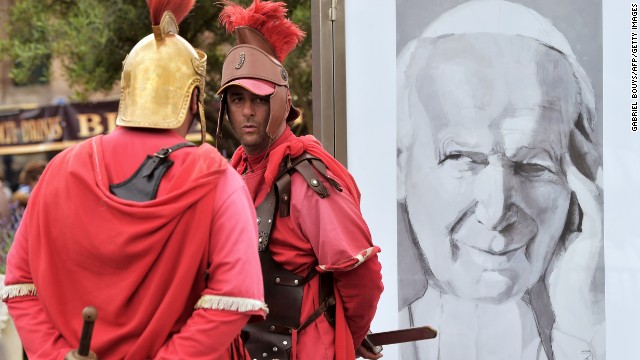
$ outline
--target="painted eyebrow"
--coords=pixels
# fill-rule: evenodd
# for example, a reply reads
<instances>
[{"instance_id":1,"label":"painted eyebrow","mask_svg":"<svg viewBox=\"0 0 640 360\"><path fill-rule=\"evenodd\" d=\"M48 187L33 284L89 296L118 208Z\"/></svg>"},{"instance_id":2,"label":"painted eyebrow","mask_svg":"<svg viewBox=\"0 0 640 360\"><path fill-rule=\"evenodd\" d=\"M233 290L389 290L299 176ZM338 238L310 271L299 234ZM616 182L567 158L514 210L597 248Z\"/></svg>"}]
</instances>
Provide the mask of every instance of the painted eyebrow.
<instances>
[{"instance_id":1,"label":"painted eyebrow","mask_svg":"<svg viewBox=\"0 0 640 360\"><path fill-rule=\"evenodd\" d=\"M454 155L461 155L470 158L473 162L481 164L488 164L488 155L482 152L476 151L457 149L455 149L450 151L446 152L446 157L444 152L440 153L438 164L439 166L445 160L447 156Z\"/></svg>"},{"instance_id":2,"label":"painted eyebrow","mask_svg":"<svg viewBox=\"0 0 640 360\"><path fill-rule=\"evenodd\" d=\"M487 151L484 149L473 148L469 146L462 144L448 136L439 140L438 150L440 154L449 153L457 153L466 152L482 154L489 154L492 149L486 149Z\"/></svg>"},{"instance_id":3,"label":"painted eyebrow","mask_svg":"<svg viewBox=\"0 0 640 360\"><path fill-rule=\"evenodd\" d=\"M517 149L513 155L507 157L510 161L517 162L527 162L528 159L539 159L541 154L545 155L546 159L556 164L559 160L559 156L555 156L545 148L540 147L536 148L522 146ZM527 151L534 152L529 154L522 154ZM514 160L516 159L524 159L522 160Z\"/></svg>"},{"instance_id":4,"label":"painted eyebrow","mask_svg":"<svg viewBox=\"0 0 640 360\"><path fill-rule=\"evenodd\" d=\"M469 147L460 144L456 141L450 138L444 138L439 141L438 152L438 164L440 164L444 161L446 156L453 155L462 155L468 157L474 161L482 163L486 161L489 154L485 152L480 149L469 149Z\"/></svg>"}]
</instances>

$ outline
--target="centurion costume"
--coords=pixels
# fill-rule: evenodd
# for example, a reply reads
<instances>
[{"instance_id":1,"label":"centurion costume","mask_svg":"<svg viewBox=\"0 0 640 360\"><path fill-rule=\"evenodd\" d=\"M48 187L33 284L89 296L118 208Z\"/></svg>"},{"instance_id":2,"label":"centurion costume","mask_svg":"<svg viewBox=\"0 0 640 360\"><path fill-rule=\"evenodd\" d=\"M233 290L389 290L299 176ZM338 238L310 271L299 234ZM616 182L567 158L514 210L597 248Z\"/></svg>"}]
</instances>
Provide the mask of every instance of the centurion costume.
<instances>
[{"instance_id":1,"label":"centurion costume","mask_svg":"<svg viewBox=\"0 0 640 360\"><path fill-rule=\"evenodd\" d=\"M266 301L270 311L265 322L250 323L244 330L247 347L253 359L355 359L355 350L366 335L382 290L381 267L376 254L381 250L372 244L371 236L359 208L360 194L353 178L343 166L323 149L320 143L311 136L296 137L288 127L279 135L283 125L299 116L299 111L292 105L288 84L289 76L282 64L286 56L302 38L303 32L285 17L286 9L284 3L255 1L245 9L227 0L220 16L221 23L237 38L237 45L230 50L224 62L220 90L221 108L218 126L218 138L228 108L226 92L231 86L239 86L257 95L269 97L270 113L266 131L271 141L264 153L247 155L241 146L233 156L231 164L244 177L257 210L259 230L255 236L261 259Z\"/></svg>"},{"instance_id":2,"label":"centurion costume","mask_svg":"<svg viewBox=\"0 0 640 360\"><path fill-rule=\"evenodd\" d=\"M203 101L206 57L178 35L178 24L193 7L194 1L149 1L154 33L139 41L126 58L122 75L122 92L116 130L108 135L95 137L62 152L51 161L31 196L27 211L9 254L3 299L7 304L29 358L62 359L78 347L82 324L80 316L84 308L91 304L100 315L93 327L91 350L101 359L243 359L248 357L239 333L252 317L262 319L266 313L258 253L245 250L254 246L257 229L253 205L242 179L214 147L206 144L196 147L186 142L183 135L200 107L200 120L204 135Z\"/></svg>"}]
</instances>

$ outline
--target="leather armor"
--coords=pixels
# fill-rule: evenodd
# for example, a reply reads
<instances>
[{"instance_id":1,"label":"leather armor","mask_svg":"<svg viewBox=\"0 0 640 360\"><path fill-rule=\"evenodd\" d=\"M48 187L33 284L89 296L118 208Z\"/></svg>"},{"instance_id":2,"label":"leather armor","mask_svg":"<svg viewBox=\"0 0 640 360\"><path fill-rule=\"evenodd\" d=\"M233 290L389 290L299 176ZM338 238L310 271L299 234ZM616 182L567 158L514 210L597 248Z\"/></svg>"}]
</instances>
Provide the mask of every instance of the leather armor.
<instances>
[{"instance_id":1,"label":"leather armor","mask_svg":"<svg viewBox=\"0 0 640 360\"><path fill-rule=\"evenodd\" d=\"M279 217L289 216L291 193L291 176L295 170L304 177L308 185L322 198L329 197L329 192L318 176L324 177L337 191L342 191L341 186L327 175L324 163L307 153L292 160L288 156L284 159L273 188L267 195L264 200L256 209L258 217L258 244L264 283L265 301L269 307L269 313L265 321L249 324L242 330L246 346L252 359L289 360L292 346L292 335L294 331L300 332L319 317L324 314L332 325L335 312L335 299L333 295L333 280L330 273L319 274L314 266L304 278L287 270L273 259L268 247L271 228L276 220L275 213L277 208ZM301 324L300 318L304 286L317 275L320 276L320 307Z\"/></svg>"}]
</instances>

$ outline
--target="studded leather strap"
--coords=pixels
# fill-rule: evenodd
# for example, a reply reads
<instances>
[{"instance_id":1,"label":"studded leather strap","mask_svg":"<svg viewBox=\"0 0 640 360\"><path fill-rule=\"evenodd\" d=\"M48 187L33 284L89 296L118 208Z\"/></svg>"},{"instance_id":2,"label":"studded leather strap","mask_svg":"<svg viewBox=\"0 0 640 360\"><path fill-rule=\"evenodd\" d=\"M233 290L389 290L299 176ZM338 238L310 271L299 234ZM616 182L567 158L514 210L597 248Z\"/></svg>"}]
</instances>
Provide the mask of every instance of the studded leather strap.
<instances>
[{"instance_id":1,"label":"studded leather strap","mask_svg":"<svg viewBox=\"0 0 640 360\"><path fill-rule=\"evenodd\" d=\"M267 195L261 204L256 208L258 229L258 247L259 251L266 251L273 223L275 210L277 205L275 193L272 189Z\"/></svg>"},{"instance_id":2,"label":"studded leather strap","mask_svg":"<svg viewBox=\"0 0 640 360\"><path fill-rule=\"evenodd\" d=\"M311 189L322 198L327 198L330 194L327 188L322 182L320 177L325 178L334 189L341 193L342 189L338 182L328 176L326 165L319 159L305 152L301 155L293 159L286 157L281 165L281 172L275 183L278 194L279 217L286 217L290 215L291 181L291 174L295 171L299 172L303 177Z\"/></svg>"}]
</instances>

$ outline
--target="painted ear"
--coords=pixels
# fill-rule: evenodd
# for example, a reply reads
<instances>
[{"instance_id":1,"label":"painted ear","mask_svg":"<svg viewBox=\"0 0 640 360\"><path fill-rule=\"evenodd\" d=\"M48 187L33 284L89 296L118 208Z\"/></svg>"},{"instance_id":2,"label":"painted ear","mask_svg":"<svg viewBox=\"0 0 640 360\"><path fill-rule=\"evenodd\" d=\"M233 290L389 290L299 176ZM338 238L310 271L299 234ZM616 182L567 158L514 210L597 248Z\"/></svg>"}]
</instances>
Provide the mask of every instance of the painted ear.
<instances>
[{"instance_id":1,"label":"painted ear","mask_svg":"<svg viewBox=\"0 0 640 360\"><path fill-rule=\"evenodd\" d=\"M576 193L572 191L570 201L566 224L565 227L565 231L572 232L581 232L582 228L583 212L578 201Z\"/></svg>"},{"instance_id":2,"label":"painted ear","mask_svg":"<svg viewBox=\"0 0 640 360\"><path fill-rule=\"evenodd\" d=\"M581 113L575 123L575 127L571 130L570 134L568 150L571 161L581 174L593 182L596 182L601 162L601 159L593 140L593 131L586 125L588 121L584 119L585 115Z\"/></svg>"},{"instance_id":3,"label":"painted ear","mask_svg":"<svg viewBox=\"0 0 640 360\"><path fill-rule=\"evenodd\" d=\"M583 220L580 227L581 231L558 260L548 279L550 297L556 317L554 328L564 333L579 339L593 339L603 326L604 288L593 284L603 283L603 272L599 268L604 260L602 192L598 185L585 176L571 161L566 153L563 158L563 166L569 186L573 191L582 211ZM597 340L592 346L599 346ZM600 349L594 349L599 353Z\"/></svg>"}]
</instances>

